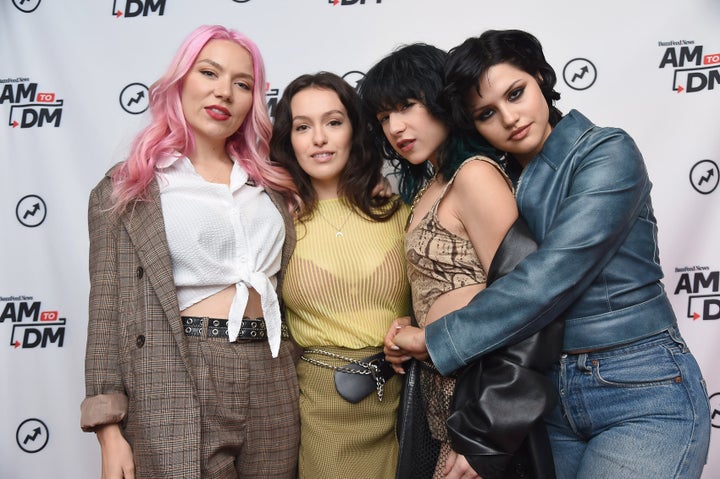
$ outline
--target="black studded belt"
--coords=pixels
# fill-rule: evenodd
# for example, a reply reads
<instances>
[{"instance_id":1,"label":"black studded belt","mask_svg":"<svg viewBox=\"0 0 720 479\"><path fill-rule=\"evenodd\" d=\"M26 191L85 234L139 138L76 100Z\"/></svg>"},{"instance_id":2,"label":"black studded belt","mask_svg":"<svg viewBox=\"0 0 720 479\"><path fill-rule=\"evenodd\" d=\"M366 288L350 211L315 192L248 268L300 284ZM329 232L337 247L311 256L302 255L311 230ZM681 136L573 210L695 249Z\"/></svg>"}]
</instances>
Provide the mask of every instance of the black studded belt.
<instances>
[{"instance_id":1,"label":"black studded belt","mask_svg":"<svg viewBox=\"0 0 720 479\"><path fill-rule=\"evenodd\" d=\"M198 337L202 335L202 331L205 325L207 325L207 337L212 338L220 337L228 339L228 320L203 317L182 316L181 318L185 335L188 336ZM267 333L264 318L243 318L241 324L240 330L236 340L237 342L246 341L259 341L267 339ZM281 339L289 339L290 337L287 325L283 322L281 325Z\"/></svg>"}]
</instances>

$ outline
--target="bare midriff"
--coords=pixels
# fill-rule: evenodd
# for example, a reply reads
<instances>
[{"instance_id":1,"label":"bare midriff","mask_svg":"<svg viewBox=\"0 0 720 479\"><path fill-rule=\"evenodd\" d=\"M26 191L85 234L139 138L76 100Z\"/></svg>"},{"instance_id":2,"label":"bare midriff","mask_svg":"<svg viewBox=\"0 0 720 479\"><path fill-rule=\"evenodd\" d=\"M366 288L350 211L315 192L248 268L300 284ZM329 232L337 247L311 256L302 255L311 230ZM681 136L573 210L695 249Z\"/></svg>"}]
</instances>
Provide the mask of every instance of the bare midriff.
<instances>
[{"instance_id":1,"label":"bare midriff","mask_svg":"<svg viewBox=\"0 0 720 479\"><path fill-rule=\"evenodd\" d=\"M192 305L181 312L182 316L206 317L220 319L228 319L229 315L230 307L236 293L236 285L231 285L215 294ZM244 317L253 318L263 317L260 296L253 288L249 288L249 295L247 305L244 312Z\"/></svg>"},{"instance_id":2,"label":"bare midriff","mask_svg":"<svg viewBox=\"0 0 720 479\"><path fill-rule=\"evenodd\" d=\"M424 323L424 327L445 315L466 306L475 295L486 287L485 283L469 285L446 292L439 296L433 303L428 311Z\"/></svg>"}]
</instances>

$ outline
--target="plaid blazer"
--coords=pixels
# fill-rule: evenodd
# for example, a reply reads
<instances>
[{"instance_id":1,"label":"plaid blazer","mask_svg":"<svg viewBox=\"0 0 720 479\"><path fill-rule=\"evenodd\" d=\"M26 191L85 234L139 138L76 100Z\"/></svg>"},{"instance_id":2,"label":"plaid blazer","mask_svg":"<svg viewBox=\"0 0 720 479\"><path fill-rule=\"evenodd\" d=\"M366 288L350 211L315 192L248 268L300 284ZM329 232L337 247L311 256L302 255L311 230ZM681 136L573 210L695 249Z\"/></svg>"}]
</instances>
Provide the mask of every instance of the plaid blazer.
<instances>
[{"instance_id":1,"label":"plaid blazer","mask_svg":"<svg viewBox=\"0 0 720 479\"><path fill-rule=\"evenodd\" d=\"M124 434L132 446L138 477L200 477L200 412L186 341L182 327L161 208L158 185L154 180L149 189L150 201L138 201L120 216L110 213L111 169L90 194L88 217L90 241L89 261L90 279L89 313L85 368L86 397L81 406L81 428L88 431L105 424L120 423ZM281 195L268 190L269 196L283 215L286 231L280 272L278 276L278 296L282 298L280 289L287 264L295 245L295 228Z\"/></svg>"}]
</instances>

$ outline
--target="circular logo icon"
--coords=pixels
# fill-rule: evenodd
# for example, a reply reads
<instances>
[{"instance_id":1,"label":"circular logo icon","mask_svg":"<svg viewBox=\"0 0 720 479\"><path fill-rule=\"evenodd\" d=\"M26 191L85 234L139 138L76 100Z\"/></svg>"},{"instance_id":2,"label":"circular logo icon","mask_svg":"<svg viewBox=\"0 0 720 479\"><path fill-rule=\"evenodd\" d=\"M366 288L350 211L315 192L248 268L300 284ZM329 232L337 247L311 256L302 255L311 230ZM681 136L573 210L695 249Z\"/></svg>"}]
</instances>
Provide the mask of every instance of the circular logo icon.
<instances>
[{"instance_id":1,"label":"circular logo icon","mask_svg":"<svg viewBox=\"0 0 720 479\"><path fill-rule=\"evenodd\" d=\"M46 217L47 211L45 203L42 198L36 195L28 195L19 200L16 209L16 217L20 223L27 227L36 227L42 224Z\"/></svg>"},{"instance_id":2,"label":"circular logo icon","mask_svg":"<svg viewBox=\"0 0 720 479\"><path fill-rule=\"evenodd\" d=\"M720 393L713 393L709 398L710 407L711 415L711 421L712 427L716 428L720 428Z\"/></svg>"},{"instance_id":3,"label":"circular logo icon","mask_svg":"<svg viewBox=\"0 0 720 479\"><path fill-rule=\"evenodd\" d=\"M565 66L563 70L563 77L566 84L571 88L575 90L585 90L591 87L595 82L597 78L597 70L592 62L584 58L576 58L569 61Z\"/></svg>"},{"instance_id":4,"label":"circular logo icon","mask_svg":"<svg viewBox=\"0 0 720 479\"><path fill-rule=\"evenodd\" d=\"M140 114L146 111L149 106L149 98L148 87L141 83L131 83L122 90L119 100L122 108L128 113L133 114Z\"/></svg>"},{"instance_id":5,"label":"circular logo icon","mask_svg":"<svg viewBox=\"0 0 720 479\"><path fill-rule=\"evenodd\" d=\"M697 162L691 169L689 177L692 186L699 194L710 194L716 189L720 180L720 172L717 165L714 161L707 159Z\"/></svg>"},{"instance_id":6,"label":"circular logo icon","mask_svg":"<svg viewBox=\"0 0 720 479\"><path fill-rule=\"evenodd\" d=\"M49 430L43 421L35 418L27 419L20 424L16 433L16 440L19 448L28 453L35 453L40 451L47 445L49 438Z\"/></svg>"},{"instance_id":7,"label":"circular logo icon","mask_svg":"<svg viewBox=\"0 0 720 479\"><path fill-rule=\"evenodd\" d=\"M342 77L349 85L356 89L360 80L364 79L364 73L359 71L350 71L345 73Z\"/></svg>"},{"instance_id":8,"label":"circular logo icon","mask_svg":"<svg viewBox=\"0 0 720 479\"><path fill-rule=\"evenodd\" d=\"M19 10L25 13L30 13L37 9L41 1L42 0L12 0L15 7Z\"/></svg>"}]
</instances>

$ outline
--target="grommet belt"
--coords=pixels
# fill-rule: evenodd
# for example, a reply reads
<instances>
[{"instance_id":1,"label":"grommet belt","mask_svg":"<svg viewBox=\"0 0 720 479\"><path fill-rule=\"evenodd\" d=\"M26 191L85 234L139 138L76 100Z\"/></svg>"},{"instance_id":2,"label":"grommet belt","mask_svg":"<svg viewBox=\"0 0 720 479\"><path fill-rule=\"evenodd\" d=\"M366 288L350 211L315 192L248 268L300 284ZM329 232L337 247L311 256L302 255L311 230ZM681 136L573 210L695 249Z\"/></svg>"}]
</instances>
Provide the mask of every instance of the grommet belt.
<instances>
[{"instance_id":1,"label":"grommet belt","mask_svg":"<svg viewBox=\"0 0 720 479\"><path fill-rule=\"evenodd\" d=\"M207 323L207 336L210 338L228 338L228 320L203 317L181 316L185 336L198 337L202 335L203 328ZM238 336L235 342L250 341L259 341L266 340L267 334L264 318L243 318ZM281 339L289 339L290 337L286 322L281 323Z\"/></svg>"}]
</instances>

